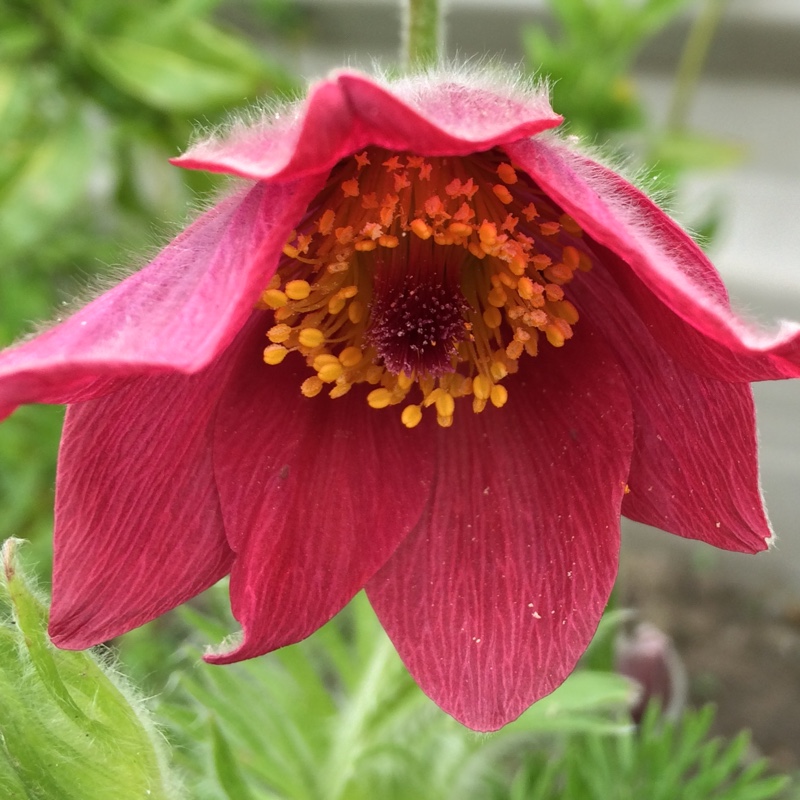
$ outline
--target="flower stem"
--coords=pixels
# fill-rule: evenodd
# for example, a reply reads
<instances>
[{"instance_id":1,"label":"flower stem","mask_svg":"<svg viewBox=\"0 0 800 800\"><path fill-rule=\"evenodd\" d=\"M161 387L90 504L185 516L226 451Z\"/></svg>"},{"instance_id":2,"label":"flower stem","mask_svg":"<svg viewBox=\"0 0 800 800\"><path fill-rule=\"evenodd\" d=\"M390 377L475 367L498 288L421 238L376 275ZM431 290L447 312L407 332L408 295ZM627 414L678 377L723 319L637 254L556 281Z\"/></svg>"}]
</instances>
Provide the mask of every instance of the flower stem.
<instances>
[{"instance_id":1,"label":"flower stem","mask_svg":"<svg viewBox=\"0 0 800 800\"><path fill-rule=\"evenodd\" d=\"M405 0L406 12L404 22L404 33L402 45L402 57L406 69L425 67L435 64L439 58L442 41L442 24L439 0Z\"/></svg>"},{"instance_id":2,"label":"flower stem","mask_svg":"<svg viewBox=\"0 0 800 800\"><path fill-rule=\"evenodd\" d=\"M685 128L691 101L715 34L728 0L706 0L691 29L682 53L678 69L666 125L667 131L678 132Z\"/></svg>"}]
</instances>

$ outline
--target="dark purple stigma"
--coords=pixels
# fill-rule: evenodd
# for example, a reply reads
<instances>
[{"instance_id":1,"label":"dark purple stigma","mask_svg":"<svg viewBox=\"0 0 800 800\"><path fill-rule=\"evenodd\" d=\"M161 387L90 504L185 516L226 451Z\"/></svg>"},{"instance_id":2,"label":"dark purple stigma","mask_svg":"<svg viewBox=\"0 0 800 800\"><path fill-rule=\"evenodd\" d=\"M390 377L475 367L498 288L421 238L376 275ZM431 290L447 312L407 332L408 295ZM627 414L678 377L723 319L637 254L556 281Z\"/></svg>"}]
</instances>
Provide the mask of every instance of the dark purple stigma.
<instances>
[{"instance_id":1,"label":"dark purple stigma","mask_svg":"<svg viewBox=\"0 0 800 800\"><path fill-rule=\"evenodd\" d=\"M467 304L460 292L440 283L424 282L407 275L401 284L392 286L390 291L377 280L371 308L371 319L368 337L371 344L375 347L387 370L394 374L410 374L437 376L453 370L452 359L456 352L457 344L466 338L464 311Z\"/></svg>"}]
</instances>

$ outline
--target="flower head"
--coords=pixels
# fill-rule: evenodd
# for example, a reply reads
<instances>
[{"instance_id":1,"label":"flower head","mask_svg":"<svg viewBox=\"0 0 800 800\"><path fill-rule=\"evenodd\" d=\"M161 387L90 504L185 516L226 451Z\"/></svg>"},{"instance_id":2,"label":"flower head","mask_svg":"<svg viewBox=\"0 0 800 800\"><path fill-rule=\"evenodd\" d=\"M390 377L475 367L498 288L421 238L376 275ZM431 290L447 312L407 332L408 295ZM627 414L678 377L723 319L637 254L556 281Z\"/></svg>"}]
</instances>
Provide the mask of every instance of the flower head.
<instances>
[{"instance_id":1,"label":"flower head","mask_svg":"<svg viewBox=\"0 0 800 800\"><path fill-rule=\"evenodd\" d=\"M363 588L416 681L439 705L472 728L499 728L561 682L589 643L616 575L620 514L728 549L756 552L772 539L759 492L751 381L800 375L800 329L787 323L775 336L751 331L732 314L718 274L689 237L634 186L547 131L559 124L542 93L515 84L441 73L386 83L343 71L314 86L305 102L196 145L177 164L236 175L247 181L170 243L153 262L56 327L0 355L0 414L27 402L69 403L59 462L51 636L60 647L81 648L124 632L177 605L230 572L231 604L244 632L235 649L207 657L216 664L251 657L306 637Z\"/></svg>"}]
</instances>

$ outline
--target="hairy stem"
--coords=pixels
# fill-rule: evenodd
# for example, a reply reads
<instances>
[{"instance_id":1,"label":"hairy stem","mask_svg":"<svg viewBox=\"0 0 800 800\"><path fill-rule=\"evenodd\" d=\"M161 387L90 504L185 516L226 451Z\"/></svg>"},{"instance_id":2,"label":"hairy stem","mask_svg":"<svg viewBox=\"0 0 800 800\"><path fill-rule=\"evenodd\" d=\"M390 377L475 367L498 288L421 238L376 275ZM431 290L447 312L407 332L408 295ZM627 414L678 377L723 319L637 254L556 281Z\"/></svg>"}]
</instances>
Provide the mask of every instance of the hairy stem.
<instances>
[{"instance_id":1,"label":"hairy stem","mask_svg":"<svg viewBox=\"0 0 800 800\"><path fill-rule=\"evenodd\" d=\"M677 132L685 128L692 98L714 37L728 0L706 0L689 33L678 68L666 126L668 131Z\"/></svg>"},{"instance_id":2,"label":"hairy stem","mask_svg":"<svg viewBox=\"0 0 800 800\"><path fill-rule=\"evenodd\" d=\"M442 41L442 22L440 6L440 0L405 0L405 12L402 49L402 58L406 69L426 67L436 63L439 58Z\"/></svg>"}]
</instances>

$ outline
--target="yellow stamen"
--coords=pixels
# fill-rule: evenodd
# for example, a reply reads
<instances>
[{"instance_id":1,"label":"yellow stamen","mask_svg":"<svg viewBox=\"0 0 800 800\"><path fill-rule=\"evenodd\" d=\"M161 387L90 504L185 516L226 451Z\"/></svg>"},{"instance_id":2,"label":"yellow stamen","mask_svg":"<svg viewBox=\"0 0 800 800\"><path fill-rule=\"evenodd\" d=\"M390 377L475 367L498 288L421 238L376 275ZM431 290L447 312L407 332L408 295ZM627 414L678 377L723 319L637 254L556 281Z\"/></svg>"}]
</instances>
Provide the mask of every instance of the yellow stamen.
<instances>
[{"instance_id":1,"label":"yellow stamen","mask_svg":"<svg viewBox=\"0 0 800 800\"><path fill-rule=\"evenodd\" d=\"M267 336L271 342L278 344L285 342L289 339L292 333L292 329L289 325L283 324L275 325L268 331Z\"/></svg>"},{"instance_id":2,"label":"yellow stamen","mask_svg":"<svg viewBox=\"0 0 800 800\"><path fill-rule=\"evenodd\" d=\"M372 409L402 404L401 422L408 429L420 424L425 408L434 408L439 427L451 427L461 398L470 398L473 412L481 413L489 403L499 408L506 404L513 377L524 357L535 357L541 341L560 348L571 338L580 313L570 299L570 282L592 268L592 245L575 220L562 212L522 171L518 172L497 150L466 157L431 158L370 148L335 166L326 187L286 241L277 272L271 277L255 307L275 320L266 326L268 343L263 356L267 365L279 364L295 350L314 371L301 385L302 395L313 398L325 388L330 398L340 398L359 386Z\"/></svg>"},{"instance_id":3,"label":"yellow stamen","mask_svg":"<svg viewBox=\"0 0 800 800\"><path fill-rule=\"evenodd\" d=\"M497 184L493 186L493 191L496 196L501 202L505 204L509 204L513 202L513 197L507 187L502 184Z\"/></svg>"},{"instance_id":4,"label":"yellow stamen","mask_svg":"<svg viewBox=\"0 0 800 800\"><path fill-rule=\"evenodd\" d=\"M277 309L287 305L288 301L287 295L283 292L277 289L271 289L264 292L261 297L262 300L266 306L273 309Z\"/></svg>"},{"instance_id":5,"label":"yellow stamen","mask_svg":"<svg viewBox=\"0 0 800 800\"><path fill-rule=\"evenodd\" d=\"M323 385L322 381L315 375L304 380L301 386L301 392L305 397L310 398L316 396L321 392Z\"/></svg>"},{"instance_id":6,"label":"yellow stamen","mask_svg":"<svg viewBox=\"0 0 800 800\"><path fill-rule=\"evenodd\" d=\"M324 365L318 369L318 376L323 383L332 383L342 376L344 371L342 364L338 360L334 363L329 363Z\"/></svg>"},{"instance_id":7,"label":"yellow stamen","mask_svg":"<svg viewBox=\"0 0 800 800\"><path fill-rule=\"evenodd\" d=\"M495 407L500 408L504 406L508 399L508 394L507 390L504 386L495 384L492 388L490 396L490 401Z\"/></svg>"},{"instance_id":8,"label":"yellow stamen","mask_svg":"<svg viewBox=\"0 0 800 800\"><path fill-rule=\"evenodd\" d=\"M480 400L488 400L491 394L492 384L491 380L486 375L479 375L474 377L472 386L475 397Z\"/></svg>"},{"instance_id":9,"label":"yellow stamen","mask_svg":"<svg viewBox=\"0 0 800 800\"><path fill-rule=\"evenodd\" d=\"M437 413L440 417L452 417L455 410L455 403L454 399L449 393L441 392L437 397L435 402Z\"/></svg>"},{"instance_id":10,"label":"yellow stamen","mask_svg":"<svg viewBox=\"0 0 800 800\"><path fill-rule=\"evenodd\" d=\"M433 234L433 229L424 220L417 218L412 221L409 226L410 230L421 239L426 240L430 238Z\"/></svg>"},{"instance_id":11,"label":"yellow stamen","mask_svg":"<svg viewBox=\"0 0 800 800\"><path fill-rule=\"evenodd\" d=\"M510 164L506 163L501 163L497 168L497 174L504 183L511 185L517 183L518 179L516 172Z\"/></svg>"},{"instance_id":12,"label":"yellow stamen","mask_svg":"<svg viewBox=\"0 0 800 800\"><path fill-rule=\"evenodd\" d=\"M300 331L298 338L300 344L309 348L313 348L321 346L325 340L325 335L321 330L314 328L307 328Z\"/></svg>"},{"instance_id":13,"label":"yellow stamen","mask_svg":"<svg viewBox=\"0 0 800 800\"><path fill-rule=\"evenodd\" d=\"M492 306L489 307L484 311L482 316L485 323L488 328L493 329L499 328L502 322L502 315L499 308Z\"/></svg>"},{"instance_id":14,"label":"yellow stamen","mask_svg":"<svg viewBox=\"0 0 800 800\"><path fill-rule=\"evenodd\" d=\"M263 354L263 359L266 364L272 365L276 365L281 363L289 352L289 350L281 345L275 344L265 347Z\"/></svg>"},{"instance_id":15,"label":"yellow stamen","mask_svg":"<svg viewBox=\"0 0 800 800\"><path fill-rule=\"evenodd\" d=\"M408 428L414 428L419 424L422 418L422 411L419 405L410 405L405 408L401 414L401 422Z\"/></svg>"},{"instance_id":16,"label":"yellow stamen","mask_svg":"<svg viewBox=\"0 0 800 800\"><path fill-rule=\"evenodd\" d=\"M379 409L387 407L391 403L392 397L388 389L384 388L379 388L370 392L367 396L367 402L369 406L375 409Z\"/></svg>"},{"instance_id":17,"label":"yellow stamen","mask_svg":"<svg viewBox=\"0 0 800 800\"><path fill-rule=\"evenodd\" d=\"M313 368L319 372L324 367L331 364L337 364L341 365L339 358L337 356L330 354L319 354L313 360Z\"/></svg>"},{"instance_id":18,"label":"yellow stamen","mask_svg":"<svg viewBox=\"0 0 800 800\"><path fill-rule=\"evenodd\" d=\"M562 347L565 342L565 338L561 330L553 324L548 324L545 329L545 334L548 341L553 347Z\"/></svg>"},{"instance_id":19,"label":"yellow stamen","mask_svg":"<svg viewBox=\"0 0 800 800\"><path fill-rule=\"evenodd\" d=\"M330 315L335 316L339 314L344 309L346 304L346 300L338 295L337 295L329 300L327 308Z\"/></svg>"},{"instance_id":20,"label":"yellow stamen","mask_svg":"<svg viewBox=\"0 0 800 800\"><path fill-rule=\"evenodd\" d=\"M359 194L359 186L358 181L355 177L353 179L346 181L341 184L341 187L345 197L357 197Z\"/></svg>"},{"instance_id":21,"label":"yellow stamen","mask_svg":"<svg viewBox=\"0 0 800 800\"><path fill-rule=\"evenodd\" d=\"M363 357L363 353L361 349L355 346L351 346L344 349L339 355L339 359L344 367L354 367L359 364Z\"/></svg>"},{"instance_id":22,"label":"yellow stamen","mask_svg":"<svg viewBox=\"0 0 800 800\"><path fill-rule=\"evenodd\" d=\"M310 295L311 289L310 284L304 280L294 280L288 282L285 287L285 293L288 299L295 300L301 300L305 299Z\"/></svg>"},{"instance_id":23,"label":"yellow stamen","mask_svg":"<svg viewBox=\"0 0 800 800\"><path fill-rule=\"evenodd\" d=\"M348 310L348 317L351 323L358 324L364 316L364 305L359 301L355 300L350 303Z\"/></svg>"}]
</instances>

